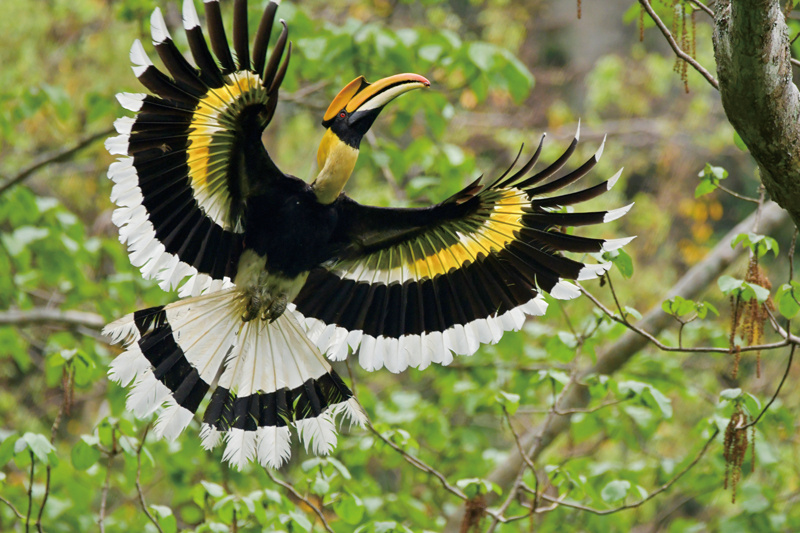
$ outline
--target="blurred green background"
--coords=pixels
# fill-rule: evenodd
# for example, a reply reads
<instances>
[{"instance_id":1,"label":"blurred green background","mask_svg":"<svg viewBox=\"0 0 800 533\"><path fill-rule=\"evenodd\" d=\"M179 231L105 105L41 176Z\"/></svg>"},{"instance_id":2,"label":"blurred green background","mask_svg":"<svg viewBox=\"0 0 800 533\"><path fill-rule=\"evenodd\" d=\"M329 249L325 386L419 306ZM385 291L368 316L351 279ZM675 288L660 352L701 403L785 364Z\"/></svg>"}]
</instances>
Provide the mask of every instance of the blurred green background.
<instances>
[{"instance_id":1,"label":"blurred green background","mask_svg":"<svg viewBox=\"0 0 800 533\"><path fill-rule=\"evenodd\" d=\"M335 532L440 531L459 513L464 501L368 430L344 428L332 457L316 458L296 447L290 465L272 475L295 488L293 493L255 466L239 473L220 463L221 453L201 450L195 422L175 443L142 439L149 421L135 420L125 409L125 391L105 378L108 363L118 352L103 341L97 325L141 308L175 300L131 267L112 222L103 134L123 112L113 96L120 91L141 92L127 61L132 40L141 38L149 52L149 15L160 6L180 48L187 51L178 2L166 0L17 0L3 2L0 26L0 394L0 531L53 531L157 531L244 531L325 531L312 503ZM736 143L715 90L691 70L686 83L663 37L647 23L640 42L639 6L631 0L580 3L554 0L284 1L277 15L287 20L294 49L278 112L263 140L281 169L306 179L313 177L321 115L336 92L358 74L372 80L404 71L428 76L434 88L401 98L383 113L365 142L348 193L361 202L385 205L422 205L444 199L481 174L493 177L507 169L523 142L528 155L547 131L543 162L550 163L567 147L581 119L581 141L571 169L590 157L608 134L603 159L583 183L594 184L626 167L616 188L587 207L600 210L637 202L627 217L591 231L594 237L638 235L610 273L620 302L638 312L660 307L670 287L693 265L701 261L731 227L753 211L754 205L710 188L697 198L695 191L706 163L727 169L726 187L757 199L759 183L753 161ZM353 386L378 431L399 448L430 465L468 497L500 492L499 506L510 487L482 483L516 447L508 422L520 435L546 421L552 404L574 370L591 366L597 351L625 332L584 299L551 302L547 315L446 368L368 373L352 363ZM649 346L613 375L588 377L591 412L574 414L570 428L536 460L541 488L597 512L640 501L692 462L716 425L724 427L739 402L765 404L783 373L787 348L764 353L759 376L753 354L743 354L737 377L732 355L666 353ZM726 469L721 435L695 466L672 487L641 506L607 515L541 501L537 515L497 526L496 531L800 531L796 422L800 397L791 372L788 386L757 426L754 471L748 453L734 503L731 491L723 489ZM729 347L731 304L715 284L700 299L719 309L680 328L684 345ZM682 3L660 2L656 8L707 68L714 70L709 21L702 12L680 19ZM788 280L791 224L773 235L782 255L767 254L760 262L775 289ZM527 515L532 496L524 492L503 511L506 518ZM582 286L613 307L607 284L584 282ZM257 26L265 2L250 0L250 26ZM680 324L676 321L658 337L675 346ZM83 149L52 161L53 156L99 134ZM745 393L728 402L719 393L738 387ZM727 273L744 278L746 258ZM88 313L72 324L64 321L74 310ZM232 2L223 2L223 14L229 22ZM475 530L492 528L489 516ZM52 313L33 322L31 312ZM144 496L152 522L141 507Z\"/></svg>"}]
</instances>

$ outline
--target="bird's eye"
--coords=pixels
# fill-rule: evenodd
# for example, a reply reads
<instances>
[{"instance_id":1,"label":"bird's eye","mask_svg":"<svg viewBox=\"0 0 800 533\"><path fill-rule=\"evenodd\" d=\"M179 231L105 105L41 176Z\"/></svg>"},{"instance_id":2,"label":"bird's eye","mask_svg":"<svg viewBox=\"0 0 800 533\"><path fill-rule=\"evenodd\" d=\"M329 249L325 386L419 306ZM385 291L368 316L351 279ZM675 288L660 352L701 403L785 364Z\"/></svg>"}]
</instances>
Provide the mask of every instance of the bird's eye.
<instances>
[{"instance_id":1,"label":"bird's eye","mask_svg":"<svg viewBox=\"0 0 800 533\"><path fill-rule=\"evenodd\" d=\"M341 112L339 115L340 118L344 118L346 117L346 113L345 112Z\"/></svg>"}]
</instances>

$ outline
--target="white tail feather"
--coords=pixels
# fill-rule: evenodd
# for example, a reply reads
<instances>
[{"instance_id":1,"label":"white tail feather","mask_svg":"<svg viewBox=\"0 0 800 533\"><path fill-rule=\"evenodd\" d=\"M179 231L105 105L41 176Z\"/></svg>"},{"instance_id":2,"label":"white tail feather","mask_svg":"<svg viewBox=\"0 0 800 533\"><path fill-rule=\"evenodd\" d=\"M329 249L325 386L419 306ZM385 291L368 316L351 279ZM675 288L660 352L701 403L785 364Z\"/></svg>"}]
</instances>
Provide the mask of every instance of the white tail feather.
<instances>
[{"instance_id":1,"label":"white tail feather","mask_svg":"<svg viewBox=\"0 0 800 533\"><path fill-rule=\"evenodd\" d=\"M337 435L335 426L329 410L316 417L298 420L294 422L298 435L306 450L307 451L311 450L315 455L327 455L335 448L337 441Z\"/></svg>"},{"instance_id":2,"label":"white tail feather","mask_svg":"<svg viewBox=\"0 0 800 533\"><path fill-rule=\"evenodd\" d=\"M132 343L126 351L113 360L109 366L108 376L111 380L116 382L125 387L136 380L150 368L150 363L144 356L136 343Z\"/></svg>"},{"instance_id":3,"label":"white tail feather","mask_svg":"<svg viewBox=\"0 0 800 533\"><path fill-rule=\"evenodd\" d=\"M362 407L354 397L347 400L331 406L330 410L334 418L341 416L340 424L346 420L352 425L356 425L364 429L368 421L368 418Z\"/></svg>"},{"instance_id":4,"label":"white tail feather","mask_svg":"<svg viewBox=\"0 0 800 533\"><path fill-rule=\"evenodd\" d=\"M175 440L189 424L193 418L192 412L176 403L171 396L167 398L166 404L159 416L154 427L154 433L159 438L165 438L171 441Z\"/></svg>"},{"instance_id":5,"label":"white tail feather","mask_svg":"<svg viewBox=\"0 0 800 533\"><path fill-rule=\"evenodd\" d=\"M233 428L226 433L226 447L223 456L223 461L227 461L230 465L235 467L241 471L244 465L256 458L256 432Z\"/></svg>"},{"instance_id":6,"label":"white tail feather","mask_svg":"<svg viewBox=\"0 0 800 533\"><path fill-rule=\"evenodd\" d=\"M275 469L279 468L290 459L291 455L290 437L290 431L288 426L279 427L260 427L257 431L257 456L259 463L263 466L267 466Z\"/></svg>"}]
</instances>

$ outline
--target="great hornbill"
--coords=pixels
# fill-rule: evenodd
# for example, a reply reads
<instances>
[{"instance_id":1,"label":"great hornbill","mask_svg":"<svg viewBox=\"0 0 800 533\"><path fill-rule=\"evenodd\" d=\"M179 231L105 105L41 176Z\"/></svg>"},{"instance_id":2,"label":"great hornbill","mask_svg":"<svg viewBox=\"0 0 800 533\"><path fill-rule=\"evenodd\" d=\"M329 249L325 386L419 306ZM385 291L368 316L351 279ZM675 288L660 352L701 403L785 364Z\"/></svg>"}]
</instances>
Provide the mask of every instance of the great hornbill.
<instances>
[{"instance_id":1,"label":"great hornbill","mask_svg":"<svg viewBox=\"0 0 800 533\"><path fill-rule=\"evenodd\" d=\"M125 351L113 361L108 375L124 386L133 383L126 406L140 417L160 409L155 434L173 439L185 429L210 390L201 432L203 447L211 448L226 440L223 459L239 467L251 460L277 468L290 457L290 427L315 454L329 453L337 442L334 421L339 414L360 425L367 419L349 389L323 356L342 361L352 350L367 371L385 367L393 372L451 362L453 354L472 355L482 343L496 343L505 331L520 329L527 315L543 315L547 305L542 290L561 300L579 296L576 286L565 280L593 279L607 270L608 264L584 264L566 257L560 252L599 252L620 247L631 239L600 240L567 234L562 228L608 222L626 213L629 207L603 212L565 212L559 208L594 198L611 188L618 175L593 187L555 196L545 196L578 180L594 166L601 152L576 169L550 181L577 147L578 134L563 155L545 169L532 173L542 147L519 169L482 184L480 178L442 203L423 208L386 208L361 205L342 192L356 164L360 142L386 104L403 93L431 85L417 74L397 74L371 84L359 76L336 96L323 116L324 134L317 153L319 173L311 185L280 170L262 144L261 135L272 119L292 51L285 22L269 57L267 51L278 0L268 3L249 53L246 0L234 1L233 55L228 45L217 0L204 1L212 54L203 35L193 0L184 0L183 20L195 67L178 51L157 8L151 18L153 44L170 76L155 68L137 39L130 53L135 75L152 94L118 94L120 104L135 115L114 122L119 135L106 141L109 152L121 156L109 168L115 210L113 218L133 264L167 291L183 283L176 303L140 310L108 325L104 331L116 343L125 342Z\"/></svg>"}]
</instances>

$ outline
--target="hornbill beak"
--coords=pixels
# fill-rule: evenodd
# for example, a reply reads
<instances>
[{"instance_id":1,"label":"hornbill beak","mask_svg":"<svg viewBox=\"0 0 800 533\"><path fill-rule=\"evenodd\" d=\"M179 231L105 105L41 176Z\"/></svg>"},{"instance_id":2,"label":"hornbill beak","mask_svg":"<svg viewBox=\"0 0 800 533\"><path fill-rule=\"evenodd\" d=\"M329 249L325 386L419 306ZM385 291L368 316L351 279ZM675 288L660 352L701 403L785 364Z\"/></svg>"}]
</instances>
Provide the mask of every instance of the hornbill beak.
<instances>
[{"instance_id":1,"label":"hornbill beak","mask_svg":"<svg viewBox=\"0 0 800 533\"><path fill-rule=\"evenodd\" d=\"M406 73L388 77L371 84L361 76L349 83L333 100L323 117L322 125L327 128L318 148L317 161L320 172L311 186L321 204L328 204L336 200L353 172L358 155L360 142L386 104L398 96L414 89L431 86L426 78L416 74Z\"/></svg>"},{"instance_id":2,"label":"hornbill beak","mask_svg":"<svg viewBox=\"0 0 800 533\"><path fill-rule=\"evenodd\" d=\"M372 83L367 82L364 77L360 76L344 87L331 103L323 118L323 125L330 127L337 117L344 120L348 127L352 128L362 135L367 131L385 105L398 96L406 92L416 89L430 86L430 82L425 77L412 73L405 73L387 77Z\"/></svg>"}]
</instances>

